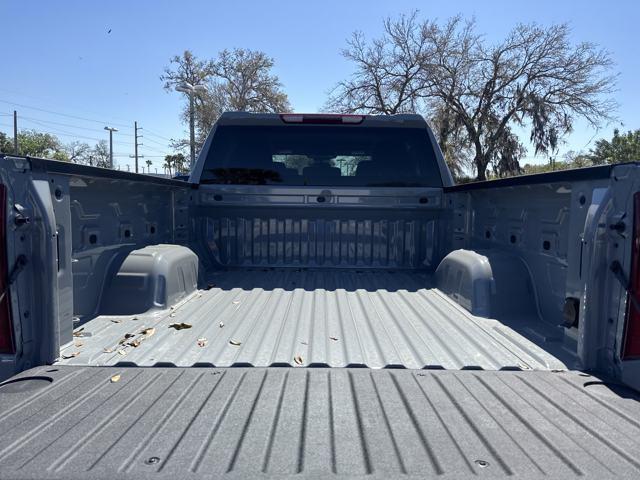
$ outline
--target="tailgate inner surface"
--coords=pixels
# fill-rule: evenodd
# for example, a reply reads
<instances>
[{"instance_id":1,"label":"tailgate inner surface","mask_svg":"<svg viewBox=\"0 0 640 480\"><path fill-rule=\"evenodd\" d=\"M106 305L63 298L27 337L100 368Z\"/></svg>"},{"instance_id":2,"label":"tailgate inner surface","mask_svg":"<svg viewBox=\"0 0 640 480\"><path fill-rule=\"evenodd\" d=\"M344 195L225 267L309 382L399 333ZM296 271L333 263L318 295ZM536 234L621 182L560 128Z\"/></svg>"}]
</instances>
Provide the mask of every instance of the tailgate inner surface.
<instances>
[{"instance_id":1,"label":"tailgate inner surface","mask_svg":"<svg viewBox=\"0 0 640 480\"><path fill-rule=\"evenodd\" d=\"M440 371L434 370L290 368L170 368L49 366L32 369L0 387L0 478L192 478L298 476L325 478L329 476L391 478L403 475L418 478L640 478L640 402L631 392L611 390L597 378L575 372L511 371Z\"/></svg>"}]
</instances>

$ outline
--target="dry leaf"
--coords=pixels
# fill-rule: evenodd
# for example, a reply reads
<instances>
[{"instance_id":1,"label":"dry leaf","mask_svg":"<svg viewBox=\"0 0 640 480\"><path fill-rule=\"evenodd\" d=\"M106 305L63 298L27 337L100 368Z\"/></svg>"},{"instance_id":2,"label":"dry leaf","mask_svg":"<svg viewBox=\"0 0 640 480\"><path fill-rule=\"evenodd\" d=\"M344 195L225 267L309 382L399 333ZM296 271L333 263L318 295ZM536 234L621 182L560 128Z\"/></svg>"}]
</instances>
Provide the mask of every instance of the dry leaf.
<instances>
[{"instance_id":1,"label":"dry leaf","mask_svg":"<svg viewBox=\"0 0 640 480\"><path fill-rule=\"evenodd\" d=\"M222 322L219 322L219 326L220 328L224 327L224 322L220 321Z\"/></svg>"},{"instance_id":2,"label":"dry leaf","mask_svg":"<svg viewBox=\"0 0 640 480\"><path fill-rule=\"evenodd\" d=\"M104 348L103 351L105 353L112 353L113 351L113 349L111 348Z\"/></svg>"},{"instance_id":3,"label":"dry leaf","mask_svg":"<svg viewBox=\"0 0 640 480\"><path fill-rule=\"evenodd\" d=\"M122 345L126 343L128 339L129 339L135 336L135 334L129 333L125 333L124 337L119 340L117 344Z\"/></svg>"},{"instance_id":4,"label":"dry leaf","mask_svg":"<svg viewBox=\"0 0 640 480\"><path fill-rule=\"evenodd\" d=\"M156 330L154 327L150 327L144 329L140 332L141 334L147 336L145 337L150 337L154 335Z\"/></svg>"},{"instance_id":5,"label":"dry leaf","mask_svg":"<svg viewBox=\"0 0 640 480\"><path fill-rule=\"evenodd\" d=\"M132 341L127 344L135 348L139 346L141 342L141 340L140 339L136 339Z\"/></svg>"},{"instance_id":6,"label":"dry leaf","mask_svg":"<svg viewBox=\"0 0 640 480\"><path fill-rule=\"evenodd\" d=\"M303 358L299 355L294 357L294 360L296 364L301 365L304 363L303 360Z\"/></svg>"},{"instance_id":7,"label":"dry leaf","mask_svg":"<svg viewBox=\"0 0 640 480\"><path fill-rule=\"evenodd\" d=\"M334 341L338 341L338 338L336 337L330 336L329 338Z\"/></svg>"},{"instance_id":8,"label":"dry leaf","mask_svg":"<svg viewBox=\"0 0 640 480\"><path fill-rule=\"evenodd\" d=\"M184 322L180 322L182 323L173 323L169 325L169 328L173 328L177 330L187 329L192 328L192 325Z\"/></svg>"},{"instance_id":9,"label":"dry leaf","mask_svg":"<svg viewBox=\"0 0 640 480\"><path fill-rule=\"evenodd\" d=\"M73 337L81 337L82 335L83 330L84 332L84 328L85 327L81 328L80 329L73 332Z\"/></svg>"},{"instance_id":10,"label":"dry leaf","mask_svg":"<svg viewBox=\"0 0 640 480\"><path fill-rule=\"evenodd\" d=\"M83 342L76 342L73 344L77 347L82 347L84 345Z\"/></svg>"},{"instance_id":11,"label":"dry leaf","mask_svg":"<svg viewBox=\"0 0 640 480\"><path fill-rule=\"evenodd\" d=\"M242 342L234 340L230 340L229 344L236 346L240 346Z\"/></svg>"},{"instance_id":12,"label":"dry leaf","mask_svg":"<svg viewBox=\"0 0 640 480\"><path fill-rule=\"evenodd\" d=\"M62 358L65 359L70 359L78 356L81 353L78 351L70 353L62 354Z\"/></svg>"},{"instance_id":13,"label":"dry leaf","mask_svg":"<svg viewBox=\"0 0 640 480\"><path fill-rule=\"evenodd\" d=\"M122 323L122 319L111 319L111 322L116 323Z\"/></svg>"},{"instance_id":14,"label":"dry leaf","mask_svg":"<svg viewBox=\"0 0 640 480\"><path fill-rule=\"evenodd\" d=\"M111 377L110 380L111 383L115 383L119 381L121 377L121 375L120 374L116 374Z\"/></svg>"},{"instance_id":15,"label":"dry leaf","mask_svg":"<svg viewBox=\"0 0 640 480\"><path fill-rule=\"evenodd\" d=\"M133 317L132 319L133 321L137 321L138 319L138 317Z\"/></svg>"},{"instance_id":16,"label":"dry leaf","mask_svg":"<svg viewBox=\"0 0 640 480\"><path fill-rule=\"evenodd\" d=\"M125 351L126 350L120 349L116 352L120 355L124 356L128 353Z\"/></svg>"},{"instance_id":17,"label":"dry leaf","mask_svg":"<svg viewBox=\"0 0 640 480\"><path fill-rule=\"evenodd\" d=\"M207 345L208 341L206 338L202 337L197 339L197 345L200 347L204 347Z\"/></svg>"},{"instance_id":18,"label":"dry leaf","mask_svg":"<svg viewBox=\"0 0 640 480\"><path fill-rule=\"evenodd\" d=\"M301 344L304 345L308 345L308 342L304 341L300 341Z\"/></svg>"}]
</instances>

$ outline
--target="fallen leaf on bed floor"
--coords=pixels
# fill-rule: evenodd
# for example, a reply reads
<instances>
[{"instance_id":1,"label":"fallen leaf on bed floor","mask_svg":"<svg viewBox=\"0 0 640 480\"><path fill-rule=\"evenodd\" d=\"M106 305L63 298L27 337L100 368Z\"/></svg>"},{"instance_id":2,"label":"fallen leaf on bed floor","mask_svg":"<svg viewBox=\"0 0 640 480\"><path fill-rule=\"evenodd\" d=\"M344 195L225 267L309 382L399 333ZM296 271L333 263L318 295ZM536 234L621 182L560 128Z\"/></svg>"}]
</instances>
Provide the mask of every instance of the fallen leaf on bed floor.
<instances>
[{"instance_id":1,"label":"fallen leaf on bed floor","mask_svg":"<svg viewBox=\"0 0 640 480\"><path fill-rule=\"evenodd\" d=\"M145 336L148 337L149 337L155 334L155 330L157 330L153 327L143 329L140 333Z\"/></svg>"},{"instance_id":2,"label":"fallen leaf on bed floor","mask_svg":"<svg viewBox=\"0 0 640 480\"><path fill-rule=\"evenodd\" d=\"M234 340L230 340L229 344L236 346L240 346L242 342Z\"/></svg>"},{"instance_id":3,"label":"fallen leaf on bed floor","mask_svg":"<svg viewBox=\"0 0 640 480\"><path fill-rule=\"evenodd\" d=\"M111 322L116 323L122 323L122 319L111 319Z\"/></svg>"},{"instance_id":4,"label":"fallen leaf on bed floor","mask_svg":"<svg viewBox=\"0 0 640 480\"><path fill-rule=\"evenodd\" d=\"M125 333L124 337L119 340L118 342L121 346L122 345L129 339L135 336L135 334L129 333Z\"/></svg>"},{"instance_id":5,"label":"fallen leaf on bed floor","mask_svg":"<svg viewBox=\"0 0 640 480\"><path fill-rule=\"evenodd\" d=\"M294 360L296 364L301 365L304 363L303 360L303 358L299 355L294 357Z\"/></svg>"},{"instance_id":6,"label":"fallen leaf on bed floor","mask_svg":"<svg viewBox=\"0 0 640 480\"><path fill-rule=\"evenodd\" d=\"M65 359L70 359L78 356L81 353L78 351L74 352L68 353L65 354L62 354L62 358Z\"/></svg>"},{"instance_id":7,"label":"fallen leaf on bed floor","mask_svg":"<svg viewBox=\"0 0 640 480\"><path fill-rule=\"evenodd\" d=\"M173 328L177 330L187 329L192 328L192 325L184 322L180 322L182 323L173 323L169 325L169 328Z\"/></svg>"},{"instance_id":8,"label":"fallen leaf on bed floor","mask_svg":"<svg viewBox=\"0 0 640 480\"><path fill-rule=\"evenodd\" d=\"M138 319L138 317L133 317L132 319L133 321L137 321Z\"/></svg>"},{"instance_id":9,"label":"fallen leaf on bed floor","mask_svg":"<svg viewBox=\"0 0 640 480\"><path fill-rule=\"evenodd\" d=\"M82 347L84 345L83 342L76 342L73 344L77 347Z\"/></svg>"},{"instance_id":10,"label":"fallen leaf on bed floor","mask_svg":"<svg viewBox=\"0 0 640 480\"><path fill-rule=\"evenodd\" d=\"M119 381L121 377L121 375L120 374L116 374L111 377L110 380L111 383L115 383Z\"/></svg>"},{"instance_id":11,"label":"fallen leaf on bed floor","mask_svg":"<svg viewBox=\"0 0 640 480\"><path fill-rule=\"evenodd\" d=\"M128 353L125 350L121 349L117 351L118 354L124 356Z\"/></svg>"},{"instance_id":12,"label":"fallen leaf on bed floor","mask_svg":"<svg viewBox=\"0 0 640 480\"><path fill-rule=\"evenodd\" d=\"M224 326L224 322L220 321L222 322L219 322L219 328L225 327Z\"/></svg>"},{"instance_id":13,"label":"fallen leaf on bed floor","mask_svg":"<svg viewBox=\"0 0 640 480\"><path fill-rule=\"evenodd\" d=\"M207 345L208 341L206 338L202 337L197 339L197 345L200 347L204 347Z\"/></svg>"},{"instance_id":14,"label":"fallen leaf on bed floor","mask_svg":"<svg viewBox=\"0 0 640 480\"><path fill-rule=\"evenodd\" d=\"M338 338L336 337L330 336L329 338L334 341L338 341Z\"/></svg>"},{"instance_id":15,"label":"fallen leaf on bed floor","mask_svg":"<svg viewBox=\"0 0 640 480\"><path fill-rule=\"evenodd\" d=\"M139 339L135 339L127 344L135 348L139 346L141 342L141 340Z\"/></svg>"},{"instance_id":16,"label":"fallen leaf on bed floor","mask_svg":"<svg viewBox=\"0 0 640 480\"><path fill-rule=\"evenodd\" d=\"M112 353L113 351L113 349L111 348L104 348L103 351L105 353Z\"/></svg>"},{"instance_id":17,"label":"fallen leaf on bed floor","mask_svg":"<svg viewBox=\"0 0 640 480\"><path fill-rule=\"evenodd\" d=\"M304 345L308 345L308 342L304 341L300 341L301 344Z\"/></svg>"},{"instance_id":18,"label":"fallen leaf on bed floor","mask_svg":"<svg viewBox=\"0 0 640 480\"><path fill-rule=\"evenodd\" d=\"M84 331L84 327L82 328L80 328L80 329L73 332L73 337L78 337L82 336L82 332Z\"/></svg>"}]
</instances>

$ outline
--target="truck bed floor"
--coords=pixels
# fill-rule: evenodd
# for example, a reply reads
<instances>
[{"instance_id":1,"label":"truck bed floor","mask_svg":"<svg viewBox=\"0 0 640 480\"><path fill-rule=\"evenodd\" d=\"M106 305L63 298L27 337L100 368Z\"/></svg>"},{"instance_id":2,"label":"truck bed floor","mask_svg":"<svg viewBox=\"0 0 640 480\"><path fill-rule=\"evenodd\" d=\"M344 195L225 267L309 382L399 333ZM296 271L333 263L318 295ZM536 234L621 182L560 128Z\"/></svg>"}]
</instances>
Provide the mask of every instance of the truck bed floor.
<instances>
[{"instance_id":1,"label":"truck bed floor","mask_svg":"<svg viewBox=\"0 0 640 480\"><path fill-rule=\"evenodd\" d=\"M391 271L246 269L218 272L210 278L211 288L199 292L171 310L130 316L98 316L76 329L76 340L63 350L60 364L85 365L130 364L140 366L163 364L178 366L208 365L213 366L313 366L382 368L387 367L465 369L564 369L571 360L560 347L541 333L538 319L513 319L506 324L490 319L473 316L434 287L429 275L416 272ZM187 323L191 328L176 330L170 324Z\"/></svg>"}]
</instances>

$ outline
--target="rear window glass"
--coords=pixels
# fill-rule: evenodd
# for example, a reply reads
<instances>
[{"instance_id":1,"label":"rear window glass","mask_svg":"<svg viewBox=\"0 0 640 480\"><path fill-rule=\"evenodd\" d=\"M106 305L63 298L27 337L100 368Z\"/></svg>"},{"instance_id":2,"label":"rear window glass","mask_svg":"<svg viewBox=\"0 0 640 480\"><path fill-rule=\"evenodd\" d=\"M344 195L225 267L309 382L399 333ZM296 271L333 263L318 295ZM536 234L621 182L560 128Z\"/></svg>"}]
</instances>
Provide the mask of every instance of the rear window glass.
<instances>
[{"instance_id":1,"label":"rear window glass","mask_svg":"<svg viewBox=\"0 0 640 480\"><path fill-rule=\"evenodd\" d=\"M440 187L442 183L433 147L425 129L378 128L372 127L288 125L284 126L221 126L217 128L206 160L200 183L261 185L262 184L328 186L421 186Z\"/></svg>"}]
</instances>

